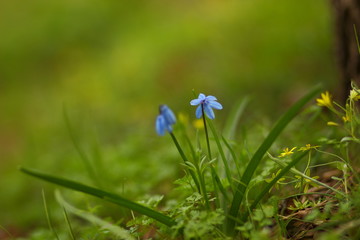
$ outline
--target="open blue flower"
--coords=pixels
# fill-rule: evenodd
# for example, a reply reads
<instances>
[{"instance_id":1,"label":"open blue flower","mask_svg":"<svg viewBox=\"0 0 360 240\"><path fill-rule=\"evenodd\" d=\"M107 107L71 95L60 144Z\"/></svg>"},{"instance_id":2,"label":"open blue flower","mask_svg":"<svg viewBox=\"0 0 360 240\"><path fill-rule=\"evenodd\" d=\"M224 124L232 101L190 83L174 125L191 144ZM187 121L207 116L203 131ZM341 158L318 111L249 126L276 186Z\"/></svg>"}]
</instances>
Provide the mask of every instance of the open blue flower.
<instances>
[{"instance_id":1,"label":"open blue flower","mask_svg":"<svg viewBox=\"0 0 360 240\"><path fill-rule=\"evenodd\" d=\"M156 130L158 134L158 135L163 136L167 130L170 134L172 131L172 125L175 124L176 120L176 118L174 114L170 108L166 105L160 105L159 110L160 114L158 116L156 120Z\"/></svg>"},{"instance_id":2,"label":"open blue flower","mask_svg":"<svg viewBox=\"0 0 360 240\"><path fill-rule=\"evenodd\" d=\"M215 115L213 109L215 109L219 110L223 108L221 104L218 102L216 97L210 95L208 96L203 95L205 94L200 93L197 99L194 99L189 103L194 106L199 105L196 110L196 116L197 118L201 118L203 110L207 116L211 119L215 119Z\"/></svg>"}]
</instances>

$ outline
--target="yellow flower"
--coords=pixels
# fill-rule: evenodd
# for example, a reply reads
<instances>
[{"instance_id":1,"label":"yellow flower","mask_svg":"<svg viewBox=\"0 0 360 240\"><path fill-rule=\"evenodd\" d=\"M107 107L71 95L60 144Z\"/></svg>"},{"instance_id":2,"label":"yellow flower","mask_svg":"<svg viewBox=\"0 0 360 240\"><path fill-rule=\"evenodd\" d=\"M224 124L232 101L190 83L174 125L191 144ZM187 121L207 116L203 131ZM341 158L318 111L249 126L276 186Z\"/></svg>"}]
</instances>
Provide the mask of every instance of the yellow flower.
<instances>
[{"instance_id":1,"label":"yellow flower","mask_svg":"<svg viewBox=\"0 0 360 240\"><path fill-rule=\"evenodd\" d=\"M319 106L329 107L333 107L331 98L332 98L328 91L324 92L326 93L321 93L321 98L316 99L318 107Z\"/></svg>"},{"instance_id":2,"label":"yellow flower","mask_svg":"<svg viewBox=\"0 0 360 240\"><path fill-rule=\"evenodd\" d=\"M347 113L346 115L342 117L342 120L345 122L343 123L350 122L350 119Z\"/></svg>"},{"instance_id":3,"label":"yellow flower","mask_svg":"<svg viewBox=\"0 0 360 240\"><path fill-rule=\"evenodd\" d=\"M283 152L278 156L280 157L284 157L292 154L295 152L293 152L296 148L297 147L293 147L290 151L289 148L287 148L283 149Z\"/></svg>"},{"instance_id":4,"label":"yellow flower","mask_svg":"<svg viewBox=\"0 0 360 240\"><path fill-rule=\"evenodd\" d=\"M360 95L359 95L358 91L354 90L350 90L350 97L349 95L350 100L352 100L356 101L360 99Z\"/></svg>"},{"instance_id":5,"label":"yellow flower","mask_svg":"<svg viewBox=\"0 0 360 240\"><path fill-rule=\"evenodd\" d=\"M298 151L306 151L311 149L315 149L319 147L320 146L311 146L311 144L306 144L305 147L301 147Z\"/></svg>"},{"instance_id":6,"label":"yellow flower","mask_svg":"<svg viewBox=\"0 0 360 240\"><path fill-rule=\"evenodd\" d=\"M339 124L335 122L330 121L326 123L328 124L326 125L331 126L339 126Z\"/></svg>"},{"instance_id":7,"label":"yellow flower","mask_svg":"<svg viewBox=\"0 0 360 240\"><path fill-rule=\"evenodd\" d=\"M203 119L197 119L192 122L193 126L197 129L199 129L199 130L204 128Z\"/></svg>"}]
</instances>

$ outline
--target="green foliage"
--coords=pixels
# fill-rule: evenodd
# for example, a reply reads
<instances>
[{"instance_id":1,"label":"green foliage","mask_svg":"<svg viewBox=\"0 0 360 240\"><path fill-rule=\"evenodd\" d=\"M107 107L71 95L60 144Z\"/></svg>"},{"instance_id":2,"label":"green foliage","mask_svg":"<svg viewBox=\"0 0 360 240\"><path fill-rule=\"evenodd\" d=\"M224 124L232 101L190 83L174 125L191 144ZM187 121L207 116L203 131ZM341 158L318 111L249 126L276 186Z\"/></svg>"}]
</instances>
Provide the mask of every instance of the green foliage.
<instances>
[{"instance_id":1,"label":"green foliage","mask_svg":"<svg viewBox=\"0 0 360 240\"><path fill-rule=\"evenodd\" d=\"M214 211L207 211L201 210L201 201L202 197L199 193L194 193L194 194L186 198L184 202L174 208L174 212L172 214L176 216L176 220L177 224L171 228L176 231L173 234L174 238L178 234L183 235L185 239L192 239L196 238L205 239L226 239L226 236L221 232L220 228L223 223L225 219L224 213L221 209L217 209Z\"/></svg>"},{"instance_id":2,"label":"green foliage","mask_svg":"<svg viewBox=\"0 0 360 240\"><path fill-rule=\"evenodd\" d=\"M5 34L0 40L1 115L0 122L0 177L0 205L4 211L0 211L1 224L16 236L27 236L37 227L47 229L40 188L46 187L48 193L52 187L20 175L17 170L18 165L27 166L113 192L132 200L147 200L147 194L166 195L158 209L162 210L162 204L175 199L182 200L191 194L173 190L173 181L184 176L184 167L179 165L179 156L169 139L156 139L152 128L156 105L165 101L187 115L189 111L183 104L183 100L189 98L189 89L193 88L219 94L227 107L214 124L234 179L224 178L223 165L217 153L217 145L210 132L218 178L214 175L215 185L207 167L203 178L206 183L204 192L214 192L214 187L228 190L229 183L237 184L249 159L268 132L274 119L313 83L321 81L331 86L337 78L331 48L331 15L326 1L305 0L296 5L286 0L281 0L275 5L263 0L237 1L168 2L164 5L158 1L57 1L34 0L27 1L0 1L0 27ZM110 216L114 219L130 219L130 212L79 193L65 194L67 201L88 211L95 206L100 217ZM57 232L67 231L67 226L60 228L64 222L62 206L48 196L48 206ZM249 93L254 101L243 110L234 106L234 116L243 111L239 122L236 116L229 121L223 121L229 107L242 103L235 100ZM65 104L75 142L70 137L62 113ZM228 201L219 199L218 206L222 206L225 216ZM284 136L295 141L294 130L289 129ZM82 225L74 223L73 214L69 213L70 220L76 231ZM253 180L254 187L263 187L260 177ZM195 180L190 180L192 192L198 191ZM271 151L275 152L282 143L280 139ZM259 175L271 170L260 167ZM203 145L203 131L199 130L199 138ZM194 128L188 124L189 136L194 139L190 131ZM219 194L233 197L226 190ZM184 150L191 162L190 152ZM179 134L180 145L185 146ZM226 140L231 148L225 146Z\"/></svg>"},{"instance_id":3,"label":"green foliage","mask_svg":"<svg viewBox=\"0 0 360 240\"><path fill-rule=\"evenodd\" d=\"M305 132L300 146L282 148L281 144L289 145L288 136L282 138L280 134L287 125L290 130L297 127L305 119L319 116L318 111L310 110L300 114L300 110L319 92L317 88L298 101L282 117L253 154L249 161L244 160L238 148L244 147L233 141L228 140L224 136L209 119L203 122L205 128L198 128L195 135L188 135L185 122L170 135L180 156L176 160L183 159L176 164L183 167L183 175L174 181L175 186L165 194L147 194L142 196L140 202L127 199L116 193L25 168L20 169L24 173L61 186L88 194L130 210L132 215L117 215L113 218L103 219L90 210L84 211L76 208L64 200L59 191L56 192L56 197L62 208L65 215L63 221L69 231L56 230L51 217L44 197L44 203L49 226L49 231L34 232L40 238L48 234L59 237L66 235L76 239L78 233L73 226L78 226L67 213L78 216L97 226L97 235L83 227L81 235L89 238L110 239L115 236L121 239L133 239L137 238L156 239L265 239L288 238L298 239L306 236L319 237L319 239L344 239L360 236L358 228L360 224L359 177L355 167L358 163L355 157L358 153L359 115L355 102L360 100L360 94L354 85L347 104L351 107L344 108L332 101L329 93L323 94L317 100L319 106L329 108L337 117L348 116L343 121L343 126L331 124L324 131L317 135L317 146L307 143L316 141ZM240 120L239 109L233 111L232 118ZM239 204L236 209L241 210L239 216L234 211L234 204ZM193 145L189 136L195 136L197 144ZM208 124L212 138L206 133ZM235 106L244 111L242 103ZM179 142L175 134L183 136ZM235 127L224 128L235 131ZM228 120L232 125L236 125L234 121ZM294 136L302 138L297 132ZM182 148L185 143L189 148ZM227 133L229 137L237 136ZM329 116L324 113L323 119Z\"/></svg>"}]
</instances>

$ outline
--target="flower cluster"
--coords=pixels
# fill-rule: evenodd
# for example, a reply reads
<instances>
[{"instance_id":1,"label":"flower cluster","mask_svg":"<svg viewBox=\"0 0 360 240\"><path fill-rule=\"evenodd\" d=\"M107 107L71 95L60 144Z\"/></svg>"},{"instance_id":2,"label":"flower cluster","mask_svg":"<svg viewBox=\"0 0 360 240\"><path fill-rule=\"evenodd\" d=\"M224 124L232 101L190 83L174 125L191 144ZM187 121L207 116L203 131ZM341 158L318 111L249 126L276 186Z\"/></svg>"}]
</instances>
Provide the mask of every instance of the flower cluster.
<instances>
[{"instance_id":1,"label":"flower cluster","mask_svg":"<svg viewBox=\"0 0 360 240\"><path fill-rule=\"evenodd\" d=\"M211 95L207 96L201 93L200 93L197 99L190 100L190 105L194 106L198 105L197 109L195 114L197 118L201 118L204 112L208 118L213 119L215 118L215 115L213 109L219 110L223 108L221 104L217 102L217 98ZM172 133L173 129L172 127L176 122L176 118L174 114L170 108L166 105L160 105L159 110L159 114L157 117L155 127L156 125L156 131L158 135L163 136L166 132Z\"/></svg>"},{"instance_id":2,"label":"flower cluster","mask_svg":"<svg viewBox=\"0 0 360 240\"><path fill-rule=\"evenodd\" d=\"M283 153L282 151L278 157L282 157L280 158L286 157L290 155L294 154L294 150L298 148L296 147L294 147L290 149L287 147L283 149ZM311 144L307 144L304 146L299 148L297 151L302 152L307 151L311 149L316 149L320 146L312 146Z\"/></svg>"},{"instance_id":3,"label":"flower cluster","mask_svg":"<svg viewBox=\"0 0 360 240\"><path fill-rule=\"evenodd\" d=\"M352 82L352 89L351 89L345 104L344 107L332 100L332 96L330 95L328 91L321 93L321 98L316 99L318 107L319 106L328 108L331 112L335 113L336 119L332 119L331 121L327 121L327 125L333 127L338 127L344 130L354 139L358 139L360 117L358 113L358 103L356 102L360 100L360 92L358 87Z\"/></svg>"}]
</instances>

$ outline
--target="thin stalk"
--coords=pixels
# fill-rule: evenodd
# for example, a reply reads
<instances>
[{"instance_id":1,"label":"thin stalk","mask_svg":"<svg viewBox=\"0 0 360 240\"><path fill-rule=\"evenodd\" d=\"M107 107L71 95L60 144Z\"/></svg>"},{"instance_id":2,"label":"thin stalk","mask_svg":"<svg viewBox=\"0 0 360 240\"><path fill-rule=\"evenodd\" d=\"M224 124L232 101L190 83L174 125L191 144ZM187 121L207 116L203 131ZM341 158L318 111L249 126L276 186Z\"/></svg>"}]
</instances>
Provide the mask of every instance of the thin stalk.
<instances>
[{"instance_id":1,"label":"thin stalk","mask_svg":"<svg viewBox=\"0 0 360 240\"><path fill-rule=\"evenodd\" d=\"M308 159L307 164L303 172L303 174L305 174L306 175L310 165L311 157L311 152L309 152L309 156ZM306 192L304 191L306 186L304 185L307 183L304 183L304 178L301 178L301 180L300 193L302 192Z\"/></svg>"},{"instance_id":2,"label":"thin stalk","mask_svg":"<svg viewBox=\"0 0 360 240\"><path fill-rule=\"evenodd\" d=\"M332 156L338 159L342 162L349 168L352 173L356 173L355 171L350 164L348 160L346 160L335 154L328 152L323 151L316 149L317 153L318 152ZM357 179L358 181L359 179L358 177L357 174L354 174L354 175ZM349 150L347 149L346 149L347 151Z\"/></svg>"},{"instance_id":3,"label":"thin stalk","mask_svg":"<svg viewBox=\"0 0 360 240\"><path fill-rule=\"evenodd\" d=\"M189 161L188 160L182 149L177 140L175 136L171 131L170 134L170 135L172 139L175 144L177 149L181 156L185 164ZM200 187L199 182L194 173L190 168L189 171L189 172L199 192L201 192L201 188Z\"/></svg>"},{"instance_id":4,"label":"thin stalk","mask_svg":"<svg viewBox=\"0 0 360 240\"><path fill-rule=\"evenodd\" d=\"M211 167L211 171L213 186L214 186L215 202L215 209L219 208L221 205L219 195L217 191L218 184L217 183L216 178L216 174L215 170L213 166L209 166Z\"/></svg>"},{"instance_id":5,"label":"thin stalk","mask_svg":"<svg viewBox=\"0 0 360 240\"><path fill-rule=\"evenodd\" d=\"M207 147L208 151L208 156L210 162L212 159L211 150L210 145L209 138L206 121L205 115L204 108L203 104L201 104L202 116L204 127L206 138ZM216 182L218 186L219 185L220 189L222 186L220 181L220 186L219 183L219 179L216 178L218 177L215 170L213 166L211 164L211 174L214 185ZM218 197L218 195L216 191L215 190L215 184L214 187L214 192L216 196L217 199Z\"/></svg>"},{"instance_id":6,"label":"thin stalk","mask_svg":"<svg viewBox=\"0 0 360 240\"><path fill-rule=\"evenodd\" d=\"M45 196L44 190L42 190L42 195L44 207L45 212L47 221L48 223L48 225L50 229L53 233L57 240L60 240L59 237L54 228L51 221L49 212L47 206L47 204Z\"/></svg>"},{"instance_id":7,"label":"thin stalk","mask_svg":"<svg viewBox=\"0 0 360 240\"><path fill-rule=\"evenodd\" d=\"M204 108L202 103L201 105L202 115L204 127L205 132L206 136L206 139L208 151L209 160L211 161L212 159L210 145L208 133L207 126L206 122Z\"/></svg>"},{"instance_id":8,"label":"thin stalk","mask_svg":"<svg viewBox=\"0 0 360 240\"><path fill-rule=\"evenodd\" d=\"M67 212L64 206L63 205L63 210L64 216L68 226L71 237L72 240L75 240L76 239L73 232L72 226L71 226Z\"/></svg>"},{"instance_id":9,"label":"thin stalk","mask_svg":"<svg viewBox=\"0 0 360 240\"><path fill-rule=\"evenodd\" d=\"M357 45L358 51L360 55L360 47L359 40L356 28L356 26L357 25L353 24L354 31Z\"/></svg>"},{"instance_id":10,"label":"thin stalk","mask_svg":"<svg viewBox=\"0 0 360 240\"><path fill-rule=\"evenodd\" d=\"M201 171L201 166L199 166L199 161L196 161L195 166L197 173L199 177L200 183L200 187L201 191L200 192L202 195L205 201L205 205L208 210L210 210L210 205L208 197L207 192L205 181L204 175L202 169ZM202 162L201 160L200 162Z\"/></svg>"}]
</instances>

